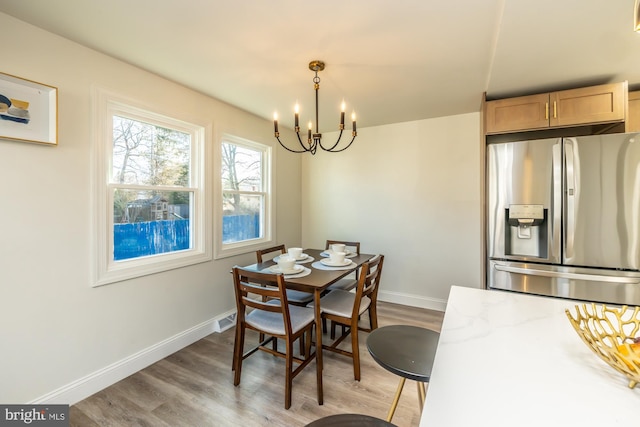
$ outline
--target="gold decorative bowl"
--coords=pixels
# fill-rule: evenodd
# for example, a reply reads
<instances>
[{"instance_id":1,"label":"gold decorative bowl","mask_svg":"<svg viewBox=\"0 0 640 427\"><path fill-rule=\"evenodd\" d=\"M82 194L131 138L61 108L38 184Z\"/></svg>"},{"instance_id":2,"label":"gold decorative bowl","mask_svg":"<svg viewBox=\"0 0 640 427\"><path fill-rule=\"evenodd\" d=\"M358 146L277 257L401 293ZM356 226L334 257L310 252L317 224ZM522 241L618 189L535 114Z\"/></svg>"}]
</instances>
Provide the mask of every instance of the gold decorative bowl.
<instances>
[{"instance_id":1,"label":"gold decorative bowl","mask_svg":"<svg viewBox=\"0 0 640 427\"><path fill-rule=\"evenodd\" d=\"M564 310L570 322L578 334L591 350L609 365L629 379L629 387L633 389L640 380L640 344L635 343L636 337L640 337L640 307L633 307L623 306L619 308L612 308L605 305L598 306L594 303L575 305L576 316L568 309Z\"/></svg>"}]
</instances>

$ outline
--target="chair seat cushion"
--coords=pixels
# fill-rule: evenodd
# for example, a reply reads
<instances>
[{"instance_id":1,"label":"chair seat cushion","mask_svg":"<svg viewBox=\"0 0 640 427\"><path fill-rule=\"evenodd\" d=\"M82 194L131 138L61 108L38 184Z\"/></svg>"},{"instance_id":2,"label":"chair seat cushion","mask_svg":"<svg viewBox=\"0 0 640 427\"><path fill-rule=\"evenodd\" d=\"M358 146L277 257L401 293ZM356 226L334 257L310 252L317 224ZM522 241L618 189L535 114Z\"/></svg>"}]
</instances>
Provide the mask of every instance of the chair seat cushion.
<instances>
[{"instance_id":1,"label":"chair seat cushion","mask_svg":"<svg viewBox=\"0 0 640 427\"><path fill-rule=\"evenodd\" d=\"M346 279L341 279L334 283L327 288L330 290L339 290L337 289L349 291L357 286L357 281L358 280L354 279L344 278Z\"/></svg>"},{"instance_id":2,"label":"chair seat cushion","mask_svg":"<svg viewBox=\"0 0 640 427\"><path fill-rule=\"evenodd\" d=\"M321 310L325 313L345 317L351 317L353 310L356 294L348 291L340 290L333 290L325 296L321 298ZM363 297L360 303L359 314L364 313L368 308L371 302L371 300L367 297ZM311 307L310 303L307 307Z\"/></svg>"},{"instance_id":3,"label":"chair seat cushion","mask_svg":"<svg viewBox=\"0 0 640 427\"><path fill-rule=\"evenodd\" d=\"M293 290L287 288L286 292L288 301L294 303L299 303L297 304L306 303L311 301L315 298L312 293Z\"/></svg>"},{"instance_id":4,"label":"chair seat cushion","mask_svg":"<svg viewBox=\"0 0 640 427\"><path fill-rule=\"evenodd\" d=\"M254 310L245 317L246 323L263 331L268 334L281 335L285 334L283 317L281 313L275 313L259 310ZM293 333L297 332L309 324L315 322L315 312L312 308L289 305L289 309L292 329ZM275 300L269 303L279 304L279 300Z\"/></svg>"}]
</instances>

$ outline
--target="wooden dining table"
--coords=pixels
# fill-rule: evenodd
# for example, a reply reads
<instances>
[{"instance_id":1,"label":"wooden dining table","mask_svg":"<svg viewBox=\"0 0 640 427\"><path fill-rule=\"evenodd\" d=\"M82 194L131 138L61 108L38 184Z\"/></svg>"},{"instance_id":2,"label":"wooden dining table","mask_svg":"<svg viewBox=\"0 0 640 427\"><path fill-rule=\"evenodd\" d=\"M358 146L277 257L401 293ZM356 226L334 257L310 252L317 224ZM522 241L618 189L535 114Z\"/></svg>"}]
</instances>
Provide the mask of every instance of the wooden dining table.
<instances>
[{"instance_id":1,"label":"wooden dining table","mask_svg":"<svg viewBox=\"0 0 640 427\"><path fill-rule=\"evenodd\" d=\"M352 267L348 269L338 270L318 269L313 267L312 264L321 260L324 257L320 254L326 250L312 249L306 249L302 252L315 259L311 262L299 264L310 269L311 273L307 276L295 278L285 278L286 288L294 290L313 293L314 297L315 320L316 324L316 359L319 370L322 370L322 337L321 300L322 293L331 285L359 268L363 264L375 256L370 254L361 254L348 258L353 262ZM261 263L253 264L242 268L257 271L261 271L270 267L276 264L272 259ZM322 375L318 375L319 404L323 405L322 384Z\"/></svg>"}]
</instances>

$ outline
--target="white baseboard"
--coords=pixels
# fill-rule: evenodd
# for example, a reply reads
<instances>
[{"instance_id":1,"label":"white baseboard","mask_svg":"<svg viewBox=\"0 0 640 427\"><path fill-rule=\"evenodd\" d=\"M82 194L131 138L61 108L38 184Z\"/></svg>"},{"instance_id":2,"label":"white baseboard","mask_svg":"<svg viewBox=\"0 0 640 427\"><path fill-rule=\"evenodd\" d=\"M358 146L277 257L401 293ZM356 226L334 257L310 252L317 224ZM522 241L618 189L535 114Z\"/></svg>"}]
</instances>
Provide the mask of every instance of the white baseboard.
<instances>
[{"instance_id":1,"label":"white baseboard","mask_svg":"<svg viewBox=\"0 0 640 427\"><path fill-rule=\"evenodd\" d=\"M160 360L205 337L216 331L216 327L220 325L220 321L230 315L229 312L204 322L136 353L44 395L28 403L33 404L67 404L72 405Z\"/></svg>"},{"instance_id":2,"label":"white baseboard","mask_svg":"<svg viewBox=\"0 0 640 427\"><path fill-rule=\"evenodd\" d=\"M446 307L446 300L437 299L414 295L389 291L384 291L380 288L378 296L378 300L387 302L416 307L440 311L444 312Z\"/></svg>"}]
</instances>

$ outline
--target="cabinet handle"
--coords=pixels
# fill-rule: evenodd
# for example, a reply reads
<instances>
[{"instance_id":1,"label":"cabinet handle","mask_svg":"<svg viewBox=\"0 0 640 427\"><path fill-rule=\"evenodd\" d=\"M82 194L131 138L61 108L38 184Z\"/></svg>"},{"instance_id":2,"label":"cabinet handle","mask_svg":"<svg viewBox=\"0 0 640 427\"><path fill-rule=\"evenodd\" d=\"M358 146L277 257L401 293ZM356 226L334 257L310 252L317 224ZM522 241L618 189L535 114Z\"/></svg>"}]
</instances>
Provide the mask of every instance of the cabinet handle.
<instances>
[{"instance_id":1,"label":"cabinet handle","mask_svg":"<svg viewBox=\"0 0 640 427\"><path fill-rule=\"evenodd\" d=\"M545 120L549 120L549 104L547 101L545 104Z\"/></svg>"},{"instance_id":2,"label":"cabinet handle","mask_svg":"<svg viewBox=\"0 0 640 427\"><path fill-rule=\"evenodd\" d=\"M557 105L555 100L553 103L553 117L554 119L557 118Z\"/></svg>"}]
</instances>

